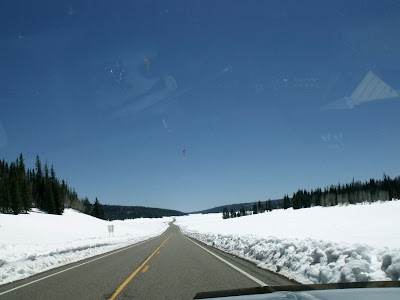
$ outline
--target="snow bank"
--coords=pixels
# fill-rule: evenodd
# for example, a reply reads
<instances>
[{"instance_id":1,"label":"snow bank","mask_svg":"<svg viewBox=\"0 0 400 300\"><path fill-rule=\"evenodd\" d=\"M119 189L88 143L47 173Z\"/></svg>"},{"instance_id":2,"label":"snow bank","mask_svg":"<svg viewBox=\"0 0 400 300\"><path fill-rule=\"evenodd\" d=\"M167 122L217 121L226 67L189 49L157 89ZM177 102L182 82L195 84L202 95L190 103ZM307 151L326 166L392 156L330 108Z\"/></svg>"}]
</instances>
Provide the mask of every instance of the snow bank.
<instances>
[{"instance_id":1,"label":"snow bank","mask_svg":"<svg viewBox=\"0 0 400 300\"><path fill-rule=\"evenodd\" d=\"M400 224L400 201L387 202L368 204L330 207L326 208L319 207L297 210L276 210L267 213L231 219L223 220L222 214L194 215L176 217L176 223L181 229L183 233L222 250L252 261L262 267L296 280L302 283L323 283L386 280L400 280L400 235L398 231Z\"/></svg>"},{"instance_id":2,"label":"snow bank","mask_svg":"<svg viewBox=\"0 0 400 300\"><path fill-rule=\"evenodd\" d=\"M36 210L28 214L12 215L0 214L0 284L4 284L9 282L28 277L34 274L119 248L151 238L161 234L168 228L168 224L173 218L151 219L138 219L108 222L83 214L71 209L66 209L62 216L46 214ZM114 236L109 236L108 229L109 224L114 224Z\"/></svg>"}]
</instances>

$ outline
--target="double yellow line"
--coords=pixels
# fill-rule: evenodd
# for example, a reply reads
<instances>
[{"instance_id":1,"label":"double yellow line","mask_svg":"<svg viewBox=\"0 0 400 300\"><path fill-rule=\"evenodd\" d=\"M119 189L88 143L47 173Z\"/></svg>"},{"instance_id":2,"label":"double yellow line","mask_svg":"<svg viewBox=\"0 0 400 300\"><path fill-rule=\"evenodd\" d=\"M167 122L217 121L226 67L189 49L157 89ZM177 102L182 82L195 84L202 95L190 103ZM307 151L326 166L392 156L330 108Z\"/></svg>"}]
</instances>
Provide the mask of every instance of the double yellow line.
<instances>
[{"instance_id":1,"label":"double yellow line","mask_svg":"<svg viewBox=\"0 0 400 300\"><path fill-rule=\"evenodd\" d=\"M172 235L172 232L162 243L144 262L124 281L114 293L109 300L114 300L118 295L133 278L141 269L160 249L160 248L164 246L164 245L167 241Z\"/></svg>"}]
</instances>

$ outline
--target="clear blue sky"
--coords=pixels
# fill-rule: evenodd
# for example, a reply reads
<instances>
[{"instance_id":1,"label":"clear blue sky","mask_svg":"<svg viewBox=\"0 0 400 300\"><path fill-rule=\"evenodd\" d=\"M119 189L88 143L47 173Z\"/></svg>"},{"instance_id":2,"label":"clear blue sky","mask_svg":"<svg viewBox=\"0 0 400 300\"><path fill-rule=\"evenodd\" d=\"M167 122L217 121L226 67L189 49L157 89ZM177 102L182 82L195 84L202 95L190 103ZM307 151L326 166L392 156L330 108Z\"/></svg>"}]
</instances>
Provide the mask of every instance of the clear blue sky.
<instances>
[{"instance_id":1,"label":"clear blue sky","mask_svg":"<svg viewBox=\"0 0 400 300\"><path fill-rule=\"evenodd\" d=\"M81 197L98 198L104 204L139 205L192 211L226 204L280 198L300 188L313 188L348 181L382 177L383 171L392 176L400 175L400 98L373 101L342 109L331 109L330 104L351 94L369 70L395 90L400 90L400 6L398 1L192 1L147 1L0 1L0 156L11 162L22 152L32 168L36 154L54 165L58 176L68 181Z\"/></svg>"}]
</instances>

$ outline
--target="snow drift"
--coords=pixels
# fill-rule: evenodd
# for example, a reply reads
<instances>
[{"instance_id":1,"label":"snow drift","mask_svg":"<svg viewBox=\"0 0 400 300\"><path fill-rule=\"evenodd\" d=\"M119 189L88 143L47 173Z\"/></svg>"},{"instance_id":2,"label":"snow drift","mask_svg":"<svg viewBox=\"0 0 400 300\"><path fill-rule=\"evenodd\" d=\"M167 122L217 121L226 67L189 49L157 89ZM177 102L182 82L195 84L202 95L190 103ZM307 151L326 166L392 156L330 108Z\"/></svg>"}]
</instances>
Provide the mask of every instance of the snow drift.
<instances>
[{"instance_id":1,"label":"snow drift","mask_svg":"<svg viewBox=\"0 0 400 300\"><path fill-rule=\"evenodd\" d=\"M13 215L0 214L0 285L20 279L63 265L74 262L148 239L161 234L168 228L168 224L173 218L151 219L138 219L109 222L83 214L71 209L66 209L62 215L51 215L35 210L27 214ZM114 236L109 236L108 229L109 224L114 224Z\"/></svg>"},{"instance_id":2,"label":"snow drift","mask_svg":"<svg viewBox=\"0 0 400 300\"><path fill-rule=\"evenodd\" d=\"M400 200L379 203L329 207L318 207L296 210L275 210L271 212L231 219L222 220L222 214L196 215L177 217L176 223L184 234L225 251L257 263L261 267L276 272L302 283L321 283L390 280L400 280L400 235L398 231L400 224Z\"/></svg>"}]
</instances>

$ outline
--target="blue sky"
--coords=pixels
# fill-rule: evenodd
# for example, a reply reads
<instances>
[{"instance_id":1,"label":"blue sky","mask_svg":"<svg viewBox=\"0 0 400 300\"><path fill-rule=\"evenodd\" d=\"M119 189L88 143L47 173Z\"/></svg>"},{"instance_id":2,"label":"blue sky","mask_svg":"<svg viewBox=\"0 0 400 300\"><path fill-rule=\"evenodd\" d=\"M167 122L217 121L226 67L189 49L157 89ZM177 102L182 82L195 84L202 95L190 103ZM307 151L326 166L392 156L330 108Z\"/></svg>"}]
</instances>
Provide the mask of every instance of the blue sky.
<instances>
[{"instance_id":1,"label":"blue sky","mask_svg":"<svg viewBox=\"0 0 400 300\"><path fill-rule=\"evenodd\" d=\"M366 1L336 2L304 1L118 1L56 1L3 1L0 5L0 155L10 162L21 152L26 156L28 166L33 167L36 154L54 165L58 176L67 180L81 196L98 197L102 203L159 207L191 211L226 204L280 198L301 188L313 188L358 179L381 178L384 171L391 176L400 175L398 151L400 145L399 98L372 101L343 109L327 109L333 103L351 94L369 70L395 90L400 90L400 6L398 2Z\"/></svg>"}]
</instances>

